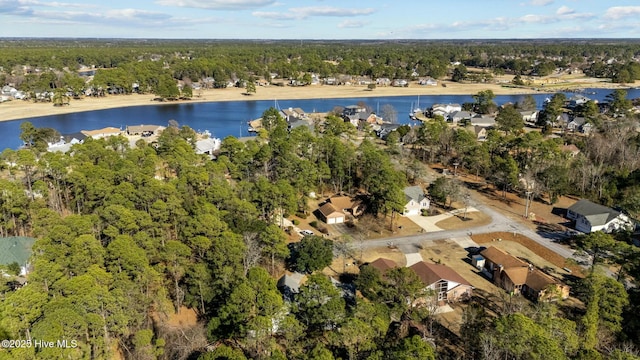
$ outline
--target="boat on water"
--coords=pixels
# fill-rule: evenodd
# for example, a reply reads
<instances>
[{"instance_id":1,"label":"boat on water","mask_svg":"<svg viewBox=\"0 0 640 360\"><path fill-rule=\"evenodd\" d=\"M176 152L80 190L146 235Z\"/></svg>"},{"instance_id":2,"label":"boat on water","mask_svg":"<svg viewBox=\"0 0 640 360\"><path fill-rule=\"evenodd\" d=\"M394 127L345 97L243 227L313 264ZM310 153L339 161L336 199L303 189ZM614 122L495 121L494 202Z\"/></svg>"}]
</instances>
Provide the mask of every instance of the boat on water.
<instances>
[{"instance_id":1,"label":"boat on water","mask_svg":"<svg viewBox=\"0 0 640 360\"><path fill-rule=\"evenodd\" d=\"M420 99L420 97L418 94L418 98L415 107L413 101L411 104L411 109L409 115L409 116L411 120L418 120L417 117L418 114L424 114L424 112L420 107L419 103Z\"/></svg>"}]
</instances>

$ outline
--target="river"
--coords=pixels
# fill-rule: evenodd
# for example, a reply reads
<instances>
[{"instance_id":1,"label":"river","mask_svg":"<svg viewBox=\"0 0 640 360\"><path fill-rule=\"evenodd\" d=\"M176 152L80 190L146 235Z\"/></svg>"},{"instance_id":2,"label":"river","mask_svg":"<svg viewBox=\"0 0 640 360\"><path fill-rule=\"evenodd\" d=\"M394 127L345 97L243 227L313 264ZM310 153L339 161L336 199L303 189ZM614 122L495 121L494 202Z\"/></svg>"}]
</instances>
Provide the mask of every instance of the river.
<instances>
[{"instance_id":1,"label":"river","mask_svg":"<svg viewBox=\"0 0 640 360\"><path fill-rule=\"evenodd\" d=\"M223 138L229 135L239 137L248 136L247 121L260 117L263 111L274 105L275 101L258 101L246 100L244 101L166 104L110 109L31 118L23 120L0 122L0 149L9 148L17 149L22 143L19 137L20 131L19 126L24 121L31 121L35 127L51 127L63 134L112 126L124 128L128 125L153 124L166 126L169 120L175 120L181 125L186 125L198 131L208 130L216 137ZM472 95L426 95L418 97L412 96L324 99L278 100L277 105L281 108L298 107L308 112L327 112L338 106L343 106L360 103L365 103L375 111L389 105L393 106L398 113L398 123L410 123L408 115L412 107L419 103L420 108L427 109L436 103L458 103L473 102ZM608 89L585 89L586 96L595 100L602 101L613 91ZM522 100L525 95L497 95L494 101L499 105L509 102L515 103ZM542 108L543 101L552 94L533 94L539 108ZM629 89L628 98L640 98L640 89ZM574 94L567 93L568 98Z\"/></svg>"}]
</instances>

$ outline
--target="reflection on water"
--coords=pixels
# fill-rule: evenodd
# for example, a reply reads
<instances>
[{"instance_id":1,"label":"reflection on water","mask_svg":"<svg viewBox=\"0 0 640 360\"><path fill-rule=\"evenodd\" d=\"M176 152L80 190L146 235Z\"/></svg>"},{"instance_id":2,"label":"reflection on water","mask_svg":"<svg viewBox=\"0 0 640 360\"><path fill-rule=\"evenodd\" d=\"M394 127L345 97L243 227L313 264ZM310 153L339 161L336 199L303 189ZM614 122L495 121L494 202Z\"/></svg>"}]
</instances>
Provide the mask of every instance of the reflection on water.
<instances>
[{"instance_id":1,"label":"reflection on water","mask_svg":"<svg viewBox=\"0 0 640 360\"><path fill-rule=\"evenodd\" d=\"M334 107L360 103L364 103L375 110L380 109L385 105L392 105L398 113L398 119L401 124L410 122L408 115L413 103L417 102L417 96L387 97L332 99L281 100L276 101L258 101L254 100L225 102L164 104L92 111L79 113L56 115L27 119L37 127L53 127L63 134L76 132L85 129L95 129L110 126L123 128L128 125L153 124L166 126L169 120L175 120L181 125L186 125L196 130L209 130L214 136L222 138L229 136L247 136L247 121L260 117L263 111L277 103L280 108L299 107L308 112L330 112ZM0 122L0 149L8 148L16 148L22 144L19 138L21 120ZM422 95L419 100L421 108L426 109L437 103L456 103L473 102L472 95ZM601 101L613 90L601 89L587 89L589 98ZM522 100L525 95L499 95L495 100L498 105L510 102L514 103ZM545 98L550 97L550 94L534 94L538 107L542 107ZM628 91L628 98L640 98L640 90L634 89Z\"/></svg>"}]
</instances>

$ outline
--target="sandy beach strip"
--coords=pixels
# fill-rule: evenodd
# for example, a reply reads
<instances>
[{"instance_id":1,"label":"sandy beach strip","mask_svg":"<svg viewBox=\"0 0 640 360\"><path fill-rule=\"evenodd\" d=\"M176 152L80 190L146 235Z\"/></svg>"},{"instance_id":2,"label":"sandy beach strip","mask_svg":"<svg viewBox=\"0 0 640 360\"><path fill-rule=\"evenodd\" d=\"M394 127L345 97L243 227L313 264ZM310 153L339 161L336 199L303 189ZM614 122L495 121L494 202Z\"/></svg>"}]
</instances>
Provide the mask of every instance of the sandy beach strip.
<instances>
[{"instance_id":1,"label":"sandy beach strip","mask_svg":"<svg viewBox=\"0 0 640 360\"><path fill-rule=\"evenodd\" d=\"M194 90L194 98L190 100L184 100L169 102L154 101L155 96L151 94L111 95L99 98L71 99L69 105L56 107L51 103L36 103L29 101L14 100L0 103L0 121L6 121L60 114L64 114L124 107L184 103L227 101L297 99L361 98L372 97L434 95L472 95L484 90L491 90L497 95L529 94L559 91L561 89L548 89L548 91L537 91L533 89L504 87L497 84L466 84L446 82L446 86L424 86L413 84L406 88L398 87L378 87L373 90L368 90L366 86L336 86L320 85L300 87L276 86L257 87L256 93L249 95L244 95L244 89L236 88L201 90ZM583 87L603 87L614 88L616 84L606 83L584 83Z\"/></svg>"}]
</instances>

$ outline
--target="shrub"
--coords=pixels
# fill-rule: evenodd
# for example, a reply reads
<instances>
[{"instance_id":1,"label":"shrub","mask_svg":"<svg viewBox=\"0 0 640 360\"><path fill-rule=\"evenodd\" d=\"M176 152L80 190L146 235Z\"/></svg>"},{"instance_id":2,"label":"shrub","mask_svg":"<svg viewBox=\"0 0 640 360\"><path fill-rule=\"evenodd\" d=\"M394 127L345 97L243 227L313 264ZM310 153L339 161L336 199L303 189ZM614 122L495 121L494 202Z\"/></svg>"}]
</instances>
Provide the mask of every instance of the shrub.
<instances>
[{"instance_id":1,"label":"shrub","mask_svg":"<svg viewBox=\"0 0 640 360\"><path fill-rule=\"evenodd\" d=\"M306 213L302 212L297 212L294 214L298 217L302 219L305 219L309 216Z\"/></svg>"},{"instance_id":2,"label":"shrub","mask_svg":"<svg viewBox=\"0 0 640 360\"><path fill-rule=\"evenodd\" d=\"M300 223L300 221L296 219L293 219L292 221L293 225L299 225Z\"/></svg>"},{"instance_id":3,"label":"shrub","mask_svg":"<svg viewBox=\"0 0 640 360\"><path fill-rule=\"evenodd\" d=\"M312 221L308 224L311 226L315 228L318 228L318 222L314 220L315 221Z\"/></svg>"}]
</instances>

